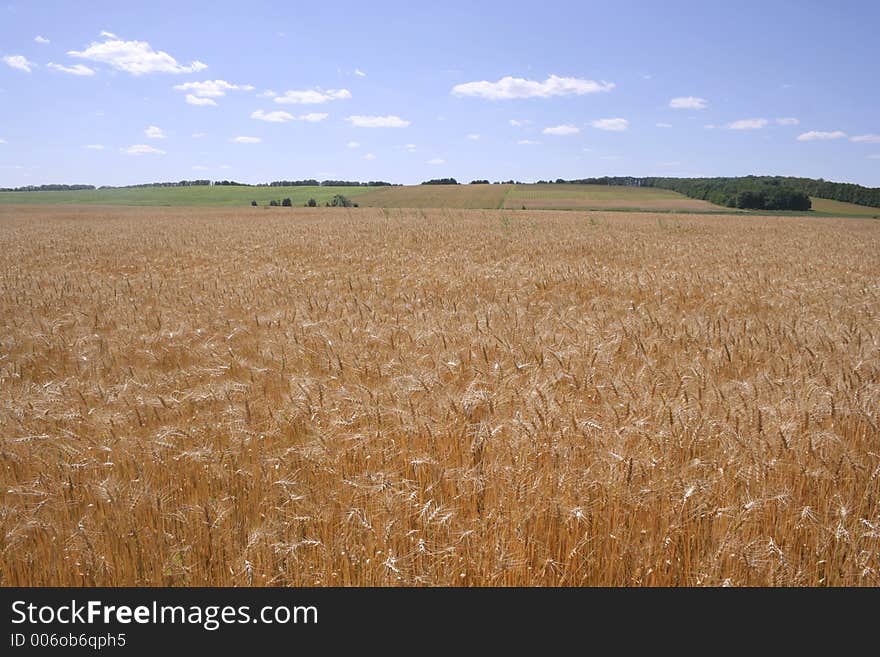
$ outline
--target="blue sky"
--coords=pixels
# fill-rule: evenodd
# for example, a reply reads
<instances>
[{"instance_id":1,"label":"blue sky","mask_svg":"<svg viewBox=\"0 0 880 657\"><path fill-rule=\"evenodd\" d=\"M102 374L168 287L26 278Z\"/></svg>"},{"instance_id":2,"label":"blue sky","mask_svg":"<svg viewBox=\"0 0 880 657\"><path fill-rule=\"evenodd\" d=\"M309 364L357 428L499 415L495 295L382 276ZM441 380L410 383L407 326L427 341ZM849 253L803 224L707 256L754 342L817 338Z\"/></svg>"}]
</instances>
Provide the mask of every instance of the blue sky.
<instances>
[{"instance_id":1,"label":"blue sky","mask_svg":"<svg viewBox=\"0 0 880 657\"><path fill-rule=\"evenodd\" d=\"M0 6L0 187L58 182L120 185L152 181L203 178L256 182L298 178L377 180L411 183L437 177L537 180L608 175L801 175L880 186L880 2L583 2L305 3L275 2L7 2Z\"/></svg>"}]
</instances>

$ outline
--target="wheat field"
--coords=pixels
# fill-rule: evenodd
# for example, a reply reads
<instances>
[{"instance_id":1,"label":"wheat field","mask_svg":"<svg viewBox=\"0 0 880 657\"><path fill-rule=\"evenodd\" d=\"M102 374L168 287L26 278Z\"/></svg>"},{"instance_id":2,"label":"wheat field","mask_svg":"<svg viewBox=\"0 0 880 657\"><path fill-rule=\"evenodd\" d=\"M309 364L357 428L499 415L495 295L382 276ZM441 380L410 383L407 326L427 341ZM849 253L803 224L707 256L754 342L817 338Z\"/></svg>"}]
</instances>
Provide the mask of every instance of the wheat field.
<instances>
[{"instance_id":1,"label":"wheat field","mask_svg":"<svg viewBox=\"0 0 880 657\"><path fill-rule=\"evenodd\" d=\"M880 585L880 223L873 220L523 211L336 209L96 208L0 206L0 585L619 586Z\"/></svg>"}]
</instances>

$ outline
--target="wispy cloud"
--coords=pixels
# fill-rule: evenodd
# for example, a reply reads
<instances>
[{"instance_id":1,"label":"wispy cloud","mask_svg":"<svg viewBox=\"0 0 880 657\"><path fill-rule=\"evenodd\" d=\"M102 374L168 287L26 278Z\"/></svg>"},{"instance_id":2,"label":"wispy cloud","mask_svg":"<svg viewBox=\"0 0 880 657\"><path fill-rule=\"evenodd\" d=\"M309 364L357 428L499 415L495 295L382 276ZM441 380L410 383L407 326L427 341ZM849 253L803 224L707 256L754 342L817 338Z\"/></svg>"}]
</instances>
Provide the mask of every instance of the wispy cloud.
<instances>
[{"instance_id":1,"label":"wispy cloud","mask_svg":"<svg viewBox=\"0 0 880 657\"><path fill-rule=\"evenodd\" d=\"M376 155L372 153L368 153L363 156L363 159L371 161L376 159Z\"/></svg>"},{"instance_id":2,"label":"wispy cloud","mask_svg":"<svg viewBox=\"0 0 880 657\"><path fill-rule=\"evenodd\" d=\"M204 132L196 132L191 134L191 138L197 138L195 139L202 138L208 135Z\"/></svg>"},{"instance_id":3,"label":"wispy cloud","mask_svg":"<svg viewBox=\"0 0 880 657\"><path fill-rule=\"evenodd\" d=\"M8 66L14 69L20 70L28 73L32 72L32 68L37 66L35 63L30 61L23 55L7 55L2 58L2 61Z\"/></svg>"},{"instance_id":4,"label":"wispy cloud","mask_svg":"<svg viewBox=\"0 0 880 657\"><path fill-rule=\"evenodd\" d=\"M526 139L516 141L517 145L537 145L541 143L542 142L534 140Z\"/></svg>"},{"instance_id":5,"label":"wispy cloud","mask_svg":"<svg viewBox=\"0 0 880 657\"><path fill-rule=\"evenodd\" d=\"M702 110L707 108L708 104L707 100L699 97L691 96L684 97L677 97L670 100L669 107L676 109L681 109Z\"/></svg>"},{"instance_id":6,"label":"wispy cloud","mask_svg":"<svg viewBox=\"0 0 880 657\"><path fill-rule=\"evenodd\" d=\"M359 77L366 77L367 74L357 67L354 72L354 76L355 75Z\"/></svg>"},{"instance_id":7,"label":"wispy cloud","mask_svg":"<svg viewBox=\"0 0 880 657\"><path fill-rule=\"evenodd\" d=\"M136 144L120 150L127 154L137 156L151 154L164 155L165 151L146 144Z\"/></svg>"},{"instance_id":8,"label":"wispy cloud","mask_svg":"<svg viewBox=\"0 0 880 657\"><path fill-rule=\"evenodd\" d=\"M441 158L435 158L428 160L426 163L430 165L441 165L446 163L446 160Z\"/></svg>"},{"instance_id":9,"label":"wispy cloud","mask_svg":"<svg viewBox=\"0 0 880 657\"><path fill-rule=\"evenodd\" d=\"M217 102L211 98L198 97L192 94L186 94L185 99L185 103L196 106L217 106Z\"/></svg>"},{"instance_id":10,"label":"wispy cloud","mask_svg":"<svg viewBox=\"0 0 880 657\"><path fill-rule=\"evenodd\" d=\"M866 134L852 137L851 140L852 142L861 143L868 143L875 144L880 143L880 135L874 134Z\"/></svg>"},{"instance_id":11,"label":"wispy cloud","mask_svg":"<svg viewBox=\"0 0 880 657\"><path fill-rule=\"evenodd\" d=\"M841 139L846 137L846 133L838 130L836 131L810 131L803 133L797 137L797 141L806 141L829 140Z\"/></svg>"},{"instance_id":12,"label":"wispy cloud","mask_svg":"<svg viewBox=\"0 0 880 657\"><path fill-rule=\"evenodd\" d=\"M315 89L311 90L288 90L283 95L279 95L274 98L275 102L282 104L321 104L332 101L350 99L353 95L346 89L332 89L326 90Z\"/></svg>"},{"instance_id":13,"label":"wispy cloud","mask_svg":"<svg viewBox=\"0 0 880 657\"><path fill-rule=\"evenodd\" d=\"M242 144L252 144L261 143L262 141L261 137L247 136L238 136L231 139L232 142Z\"/></svg>"},{"instance_id":14,"label":"wispy cloud","mask_svg":"<svg viewBox=\"0 0 880 657\"><path fill-rule=\"evenodd\" d=\"M876 154L869 154L867 157L867 159L873 159L880 160L880 153Z\"/></svg>"},{"instance_id":15,"label":"wispy cloud","mask_svg":"<svg viewBox=\"0 0 880 657\"><path fill-rule=\"evenodd\" d=\"M523 127L531 123L531 121L527 119L517 120L519 119L509 119L509 125L513 127Z\"/></svg>"},{"instance_id":16,"label":"wispy cloud","mask_svg":"<svg viewBox=\"0 0 880 657\"><path fill-rule=\"evenodd\" d=\"M95 150L104 150L105 146L101 144L89 144L85 146L86 149Z\"/></svg>"},{"instance_id":17,"label":"wispy cloud","mask_svg":"<svg viewBox=\"0 0 880 657\"><path fill-rule=\"evenodd\" d=\"M253 119L269 122L281 123L295 120L295 117L291 114L285 111L264 112L263 110L256 110L249 116Z\"/></svg>"},{"instance_id":18,"label":"wispy cloud","mask_svg":"<svg viewBox=\"0 0 880 657\"><path fill-rule=\"evenodd\" d=\"M147 41L125 41L108 32L102 32L101 36L107 39L102 42L93 42L82 51L70 50L67 54L72 57L105 64L113 68L136 76L152 73L191 73L204 70L208 65L196 60L187 65L182 65L168 53L154 50Z\"/></svg>"},{"instance_id":19,"label":"wispy cloud","mask_svg":"<svg viewBox=\"0 0 880 657\"><path fill-rule=\"evenodd\" d=\"M761 129L767 126L769 122L767 119L761 118L753 118L751 119L740 119L727 124L726 128L733 130L752 130Z\"/></svg>"},{"instance_id":20,"label":"wispy cloud","mask_svg":"<svg viewBox=\"0 0 880 657\"><path fill-rule=\"evenodd\" d=\"M217 79L215 80L195 81L174 85L173 89L179 91L187 92L185 98L185 103L196 106L217 106L216 98L224 97L230 91L252 91L255 87L245 84L242 85L230 83L224 80Z\"/></svg>"},{"instance_id":21,"label":"wispy cloud","mask_svg":"<svg viewBox=\"0 0 880 657\"><path fill-rule=\"evenodd\" d=\"M663 122L659 122L654 125L658 128L672 128L673 126L672 124Z\"/></svg>"},{"instance_id":22,"label":"wispy cloud","mask_svg":"<svg viewBox=\"0 0 880 657\"><path fill-rule=\"evenodd\" d=\"M614 83L569 77L550 75L544 82L509 76L504 77L494 82L485 80L469 82L454 86L451 93L457 96L465 96L478 97L491 100L501 100L531 98L547 98L557 96L580 95L610 91L615 87Z\"/></svg>"},{"instance_id":23,"label":"wispy cloud","mask_svg":"<svg viewBox=\"0 0 880 657\"><path fill-rule=\"evenodd\" d=\"M164 131L160 127L154 126L150 126L144 130L145 136L151 139L165 139L166 135Z\"/></svg>"},{"instance_id":24,"label":"wispy cloud","mask_svg":"<svg viewBox=\"0 0 880 657\"><path fill-rule=\"evenodd\" d=\"M355 141L349 141L345 146L349 149L355 149L359 148L361 144L359 142Z\"/></svg>"},{"instance_id":25,"label":"wispy cloud","mask_svg":"<svg viewBox=\"0 0 880 657\"><path fill-rule=\"evenodd\" d=\"M37 35L34 39L35 42L39 44L49 44L50 40L40 35Z\"/></svg>"},{"instance_id":26,"label":"wispy cloud","mask_svg":"<svg viewBox=\"0 0 880 657\"><path fill-rule=\"evenodd\" d=\"M410 144L406 144L402 147L408 152L413 153L417 151L417 149L416 144L408 143Z\"/></svg>"},{"instance_id":27,"label":"wispy cloud","mask_svg":"<svg viewBox=\"0 0 880 657\"><path fill-rule=\"evenodd\" d=\"M198 97L203 98L209 97L213 98L225 96L228 91L242 90L243 91L250 91L255 88L251 85L241 85L230 83L224 80L216 80L194 81L176 85L172 89L188 92Z\"/></svg>"},{"instance_id":28,"label":"wispy cloud","mask_svg":"<svg viewBox=\"0 0 880 657\"><path fill-rule=\"evenodd\" d=\"M252 119L260 120L270 122L282 123L297 120L309 122L319 122L328 118L329 114L325 113L312 113L295 116L285 111L278 111L266 112L262 110L256 110L250 115Z\"/></svg>"},{"instance_id":29,"label":"wispy cloud","mask_svg":"<svg viewBox=\"0 0 880 657\"><path fill-rule=\"evenodd\" d=\"M476 133L472 133L465 136L469 140L476 141L480 140L481 136L480 134Z\"/></svg>"},{"instance_id":30,"label":"wispy cloud","mask_svg":"<svg viewBox=\"0 0 880 657\"><path fill-rule=\"evenodd\" d=\"M66 66L51 62L47 64L48 68L61 72L76 76L92 76L95 74L95 70L83 64L75 64L72 66Z\"/></svg>"},{"instance_id":31,"label":"wispy cloud","mask_svg":"<svg viewBox=\"0 0 880 657\"><path fill-rule=\"evenodd\" d=\"M355 127L370 128L404 128L409 126L411 122L403 119L396 115L378 116L353 115L344 119Z\"/></svg>"},{"instance_id":32,"label":"wispy cloud","mask_svg":"<svg viewBox=\"0 0 880 657\"><path fill-rule=\"evenodd\" d=\"M605 119L600 119L592 121L590 125L597 129L608 131L624 131L628 129L629 123L627 119L621 118L607 118Z\"/></svg>"},{"instance_id":33,"label":"wispy cloud","mask_svg":"<svg viewBox=\"0 0 880 657\"><path fill-rule=\"evenodd\" d=\"M209 169L209 167L202 165L193 165L192 168L194 170L201 171L205 171Z\"/></svg>"},{"instance_id":34,"label":"wispy cloud","mask_svg":"<svg viewBox=\"0 0 880 657\"><path fill-rule=\"evenodd\" d=\"M567 124L563 124L557 126L547 127L542 130L542 133L547 135L562 136L572 135L580 132L579 128L573 125Z\"/></svg>"},{"instance_id":35,"label":"wispy cloud","mask_svg":"<svg viewBox=\"0 0 880 657\"><path fill-rule=\"evenodd\" d=\"M776 121L777 124L783 126L795 126L800 124L800 120L798 118L790 117L785 117L781 118L777 118Z\"/></svg>"}]
</instances>

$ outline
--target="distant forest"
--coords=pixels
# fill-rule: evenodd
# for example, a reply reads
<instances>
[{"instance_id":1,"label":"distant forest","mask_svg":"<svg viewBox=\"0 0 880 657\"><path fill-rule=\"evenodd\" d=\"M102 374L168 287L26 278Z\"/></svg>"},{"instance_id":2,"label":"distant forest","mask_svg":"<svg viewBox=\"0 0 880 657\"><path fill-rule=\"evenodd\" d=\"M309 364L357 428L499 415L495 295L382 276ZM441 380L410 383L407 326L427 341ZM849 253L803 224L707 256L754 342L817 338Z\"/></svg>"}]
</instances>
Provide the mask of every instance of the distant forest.
<instances>
[{"instance_id":1,"label":"distant forest","mask_svg":"<svg viewBox=\"0 0 880 657\"><path fill-rule=\"evenodd\" d=\"M99 186L80 184L56 184L32 185L13 188L0 188L0 192L62 191L110 189L164 188L177 187L214 186L275 187L315 186L330 187L368 187L393 186L391 182L379 181L360 182L356 181L332 180L317 181L313 179L301 180L284 180L265 183L251 184L228 180L221 180L215 181L199 179L163 182L156 182L122 186Z\"/></svg>"},{"instance_id":2,"label":"distant forest","mask_svg":"<svg viewBox=\"0 0 880 657\"><path fill-rule=\"evenodd\" d=\"M697 178L635 177L605 177L563 181L558 179L556 183L655 187L672 190L690 197L709 201L718 205L748 209L787 210L805 210L810 208L809 197L813 196L871 207L880 207L880 188L870 188L855 184L832 182L821 179L774 176L747 176L741 177Z\"/></svg>"}]
</instances>

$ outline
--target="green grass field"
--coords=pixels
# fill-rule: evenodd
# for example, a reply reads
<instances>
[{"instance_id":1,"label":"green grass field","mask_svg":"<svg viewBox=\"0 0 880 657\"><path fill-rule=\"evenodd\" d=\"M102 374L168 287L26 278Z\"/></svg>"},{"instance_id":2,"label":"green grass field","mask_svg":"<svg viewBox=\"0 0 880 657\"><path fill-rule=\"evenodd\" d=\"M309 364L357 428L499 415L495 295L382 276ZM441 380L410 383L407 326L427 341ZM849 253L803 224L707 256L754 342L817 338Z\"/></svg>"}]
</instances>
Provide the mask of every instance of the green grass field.
<instances>
[{"instance_id":1,"label":"green grass field","mask_svg":"<svg viewBox=\"0 0 880 657\"><path fill-rule=\"evenodd\" d=\"M524 184L520 185L421 185L386 187L258 187L234 186L158 187L46 192L0 192L0 204L51 204L153 206L248 206L253 199L263 206L274 200L290 198L294 206L302 206L312 197L321 205L337 194L344 194L363 207L414 208L442 208L558 210L583 210L771 214L806 214L797 212L771 213L759 211L746 212L718 206L664 189L595 185ZM880 209L812 197L813 207L811 214L827 216L879 217Z\"/></svg>"},{"instance_id":2,"label":"green grass field","mask_svg":"<svg viewBox=\"0 0 880 657\"><path fill-rule=\"evenodd\" d=\"M708 211L721 209L706 201L688 198L676 192L656 188L595 185L553 184L516 185L505 198L504 207L512 209L625 209L659 211Z\"/></svg>"},{"instance_id":3,"label":"green grass field","mask_svg":"<svg viewBox=\"0 0 880 657\"><path fill-rule=\"evenodd\" d=\"M497 209L502 207L506 197L514 185L420 185L376 188L357 197L356 201L359 205L369 207L410 208L450 208Z\"/></svg>"},{"instance_id":4,"label":"green grass field","mask_svg":"<svg viewBox=\"0 0 880 657\"><path fill-rule=\"evenodd\" d=\"M190 187L123 188L113 189L68 191L0 192L0 204L61 204L159 206L248 206L253 199L261 205L267 205L269 201L290 198L294 205L304 205L311 197L321 204L337 194L353 197L371 189L364 187L315 187L311 186L283 187L212 186L195 186Z\"/></svg>"},{"instance_id":5,"label":"green grass field","mask_svg":"<svg viewBox=\"0 0 880 657\"><path fill-rule=\"evenodd\" d=\"M880 218L880 208L870 207L832 200L811 197L812 205L812 210L819 213L837 216L856 216Z\"/></svg>"}]
</instances>

